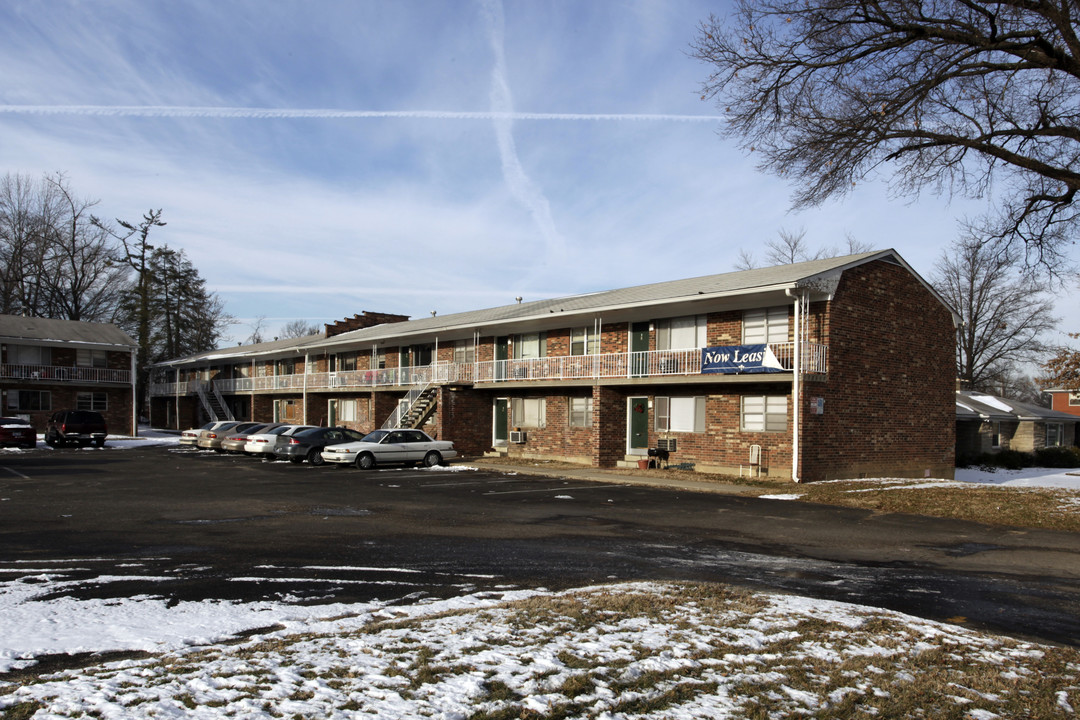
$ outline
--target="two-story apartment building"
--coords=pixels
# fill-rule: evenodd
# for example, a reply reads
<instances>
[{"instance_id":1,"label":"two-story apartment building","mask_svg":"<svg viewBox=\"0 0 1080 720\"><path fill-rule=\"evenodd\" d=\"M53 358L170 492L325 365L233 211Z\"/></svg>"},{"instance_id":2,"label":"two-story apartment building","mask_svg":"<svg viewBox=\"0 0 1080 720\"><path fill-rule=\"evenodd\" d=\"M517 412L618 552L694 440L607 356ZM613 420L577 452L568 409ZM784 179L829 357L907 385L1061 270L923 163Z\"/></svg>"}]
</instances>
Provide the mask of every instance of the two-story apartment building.
<instances>
[{"instance_id":1,"label":"two-story apartment building","mask_svg":"<svg viewBox=\"0 0 1080 720\"><path fill-rule=\"evenodd\" d=\"M100 411L106 419L111 432L134 434L137 430L137 418L134 408L134 362L136 343L115 325L64 320L0 315L0 390L4 416L26 416L40 433L53 410L72 409Z\"/></svg>"},{"instance_id":2,"label":"two-story apartment building","mask_svg":"<svg viewBox=\"0 0 1080 720\"><path fill-rule=\"evenodd\" d=\"M464 454L492 452L605 466L634 463L664 449L670 462L716 472L751 472L804 480L883 475L952 477L955 431L953 392L955 313L897 253L892 250L687 279L405 321L387 321L335 334L216 351L159 364L153 389L152 422L176 426L197 424L200 408L254 419L343 424L365 429L388 425L422 426L438 437L452 440Z\"/></svg>"}]
</instances>

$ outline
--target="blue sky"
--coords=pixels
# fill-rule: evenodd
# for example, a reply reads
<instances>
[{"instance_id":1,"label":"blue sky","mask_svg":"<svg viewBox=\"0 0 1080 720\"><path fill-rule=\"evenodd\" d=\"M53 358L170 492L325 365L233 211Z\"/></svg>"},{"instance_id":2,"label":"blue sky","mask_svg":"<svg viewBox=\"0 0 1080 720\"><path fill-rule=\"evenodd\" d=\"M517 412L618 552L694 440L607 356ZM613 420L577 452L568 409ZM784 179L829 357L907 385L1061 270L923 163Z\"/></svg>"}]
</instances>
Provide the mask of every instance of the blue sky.
<instances>
[{"instance_id":1,"label":"blue sky","mask_svg":"<svg viewBox=\"0 0 1080 720\"><path fill-rule=\"evenodd\" d=\"M742 248L753 251L782 230L804 230L811 245L842 246L848 234L877 248L894 247L924 276L956 233L956 220L981 208L977 202L933 197L891 199L883 178L859 186L846 198L809 211L789 212L790 187L756 170L754 159L720 136L718 110L699 96L706 68L687 55L697 23L727 4L692 0L393 0L169 0L6 0L0 8L0 171L39 174L63 170L79 195L100 200L100 216L137 220L150 208L162 208L167 225L153 239L185 250L237 321L228 341L246 338L261 315L270 335L290 318L324 323L366 310L425 316L509 304L518 296L533 299L730 271ZM1074 297L1062 297L1073 328L1080 329Z\"/></svg>"}]
</instances>

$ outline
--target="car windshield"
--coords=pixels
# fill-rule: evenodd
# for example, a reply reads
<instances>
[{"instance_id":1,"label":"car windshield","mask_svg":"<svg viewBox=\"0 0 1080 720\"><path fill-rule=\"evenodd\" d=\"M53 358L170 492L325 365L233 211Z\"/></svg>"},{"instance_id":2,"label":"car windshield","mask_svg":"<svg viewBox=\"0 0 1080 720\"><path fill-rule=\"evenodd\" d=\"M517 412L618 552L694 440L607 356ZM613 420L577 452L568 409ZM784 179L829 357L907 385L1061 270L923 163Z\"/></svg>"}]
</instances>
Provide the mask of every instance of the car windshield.
<instances>
[{"instance_id":1,"label":"car windshield","mask_svg":"<svg viewBox=\"0 0 1080 720\"><path fill-rule=\"evenodd\" d=\"M13 417L0 417L0 425L6 426L13 425L20 425L27 426L30 424L28 421L21 418Z\"/></svg>"},{"instance_id":2,"label":"car windshield","mask_svg":"<svg viewBox=\"0 0 1080 720\"><path fill-rule=\"evenodd\" d=\"M386 430L376 430L365 436L362 440L363 442L378 443L382 441L388 434Z\"/></svg>"}]
</instances>

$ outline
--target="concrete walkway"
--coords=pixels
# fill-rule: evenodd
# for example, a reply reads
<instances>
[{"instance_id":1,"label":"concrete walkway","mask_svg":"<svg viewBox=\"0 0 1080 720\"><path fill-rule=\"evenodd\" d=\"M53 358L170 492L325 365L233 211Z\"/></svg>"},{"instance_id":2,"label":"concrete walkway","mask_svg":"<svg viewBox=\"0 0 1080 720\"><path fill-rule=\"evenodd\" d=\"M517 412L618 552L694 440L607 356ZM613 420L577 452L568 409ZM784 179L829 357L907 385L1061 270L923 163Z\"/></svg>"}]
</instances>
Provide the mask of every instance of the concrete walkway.
<instances>
[{"instance_id":1,"label":"concrete walkway","mask_svg":"<svg viewBox=\"0 0 1080 720\"><path fill-rule=\"evenodd\" d=\"M564 478L587 481L646 486L677 490L735 495L757 496L765 493L781 491L780 487L755 486L704 480L697 480L669 474L663 470L610 469L590 467L547 467L541 465L502 463L485 458L468 461L459 461L453 464L471 465L481 469L501 472Z\"/></svg>"}]
</instances>

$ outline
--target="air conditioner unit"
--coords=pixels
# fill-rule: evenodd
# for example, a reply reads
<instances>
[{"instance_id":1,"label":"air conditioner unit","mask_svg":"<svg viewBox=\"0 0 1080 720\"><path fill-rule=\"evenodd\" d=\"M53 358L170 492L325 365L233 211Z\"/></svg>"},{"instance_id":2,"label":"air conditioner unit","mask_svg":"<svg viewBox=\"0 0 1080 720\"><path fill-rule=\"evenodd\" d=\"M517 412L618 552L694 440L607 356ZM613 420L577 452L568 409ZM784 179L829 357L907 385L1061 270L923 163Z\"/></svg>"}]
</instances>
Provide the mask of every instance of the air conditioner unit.
<instances>
[{"instance_id":1,"label":"air conditioner unit","mask_svg":"<svg viewBox=\"0 0 1080 720\"><path fill-rule=\"evenodd\" d=\"M676 452L677 448L677 438L659 438L657 441L657 448L669 452Z\"/></svg>"},{"instance_id":2,"label":"air conditioner unit","mask_svg":"<svg viewBox=\"0 0 1080 720\"><path fill-rule=\"evenodd\" d=\"M526 442L526 432L522 431L510 431L509 443L522 444Z\"/></svg>"}]
</instances>

